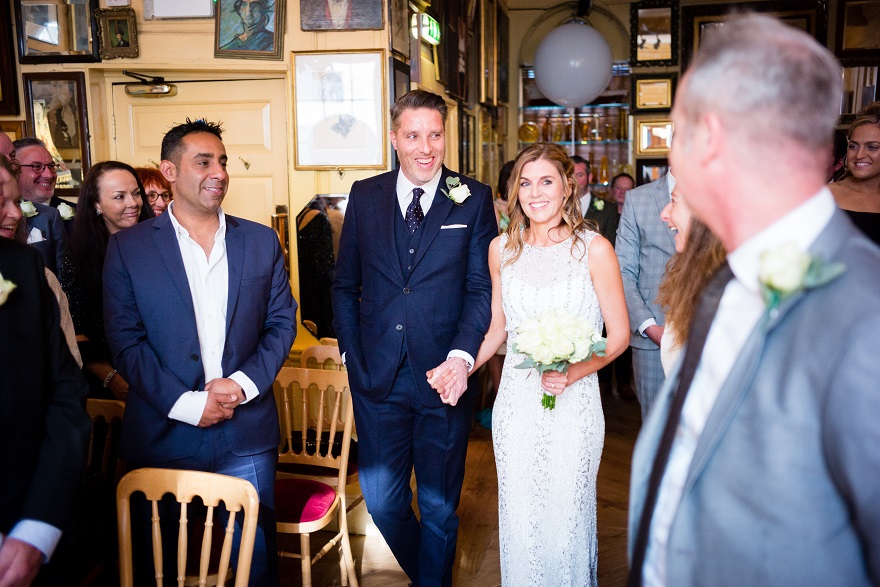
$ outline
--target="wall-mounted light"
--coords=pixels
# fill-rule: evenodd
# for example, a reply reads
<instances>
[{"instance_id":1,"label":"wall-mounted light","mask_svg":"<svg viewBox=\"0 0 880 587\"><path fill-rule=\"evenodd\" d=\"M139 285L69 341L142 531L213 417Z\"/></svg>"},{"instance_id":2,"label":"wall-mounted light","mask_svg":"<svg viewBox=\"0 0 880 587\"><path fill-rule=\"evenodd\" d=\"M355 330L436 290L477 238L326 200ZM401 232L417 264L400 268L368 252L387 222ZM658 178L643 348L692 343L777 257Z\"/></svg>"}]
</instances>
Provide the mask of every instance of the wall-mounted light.
<instances>
[{"instance_id":1,"label":"wall-mounted light","mask_svg":"<svg viewBox=\"0 0 880 587\"><path fill-rule=\"evenodd\" d=\"M424 12L413 14L411 20L411 30L413 38L419 38L419 31L418 26L419 18L421 18L421 39L426 42L432 45L440 45L441 34L439 22L428 14Z\"/></svg>"}]
</instances>

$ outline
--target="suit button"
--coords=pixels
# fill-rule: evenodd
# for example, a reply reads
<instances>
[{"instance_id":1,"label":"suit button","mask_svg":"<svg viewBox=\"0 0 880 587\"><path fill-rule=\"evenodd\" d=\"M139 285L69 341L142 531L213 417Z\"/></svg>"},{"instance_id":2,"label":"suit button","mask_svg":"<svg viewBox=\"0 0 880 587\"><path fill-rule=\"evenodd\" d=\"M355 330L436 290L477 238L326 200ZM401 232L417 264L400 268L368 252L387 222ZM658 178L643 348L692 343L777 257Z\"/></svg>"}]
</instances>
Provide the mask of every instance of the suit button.
<instances>
[{"instance_id":1,"label":"suit button","mask_svg":"<svg viewBox=\"0 0 880 587\"><path fill-rule=\"evenodd\" d=\"M403 294L408 294L410 293L410 289L407 287L403 288Z\"/></svg>"},{"instance_id":2,"label":"suit button","mask_svg":"<svg viewBox=\"0 0 880 587\"><path fill-rule=\"evenodd\" d=\"M192 354L190 358L194 361L198 361L199 360L199 356L196 354Z\"/></svg>"},{"instance_id":3,"label":"suit button","mask_svg":"<svg viewBox=\"0 0 880 587\"><path fill-rule=\"evenodd\" d=\"M395 327L396 330L398 331L402 331L403 329L403 328L402 324L397 324Z\"/></svg>"},{"instance_id":4,"label":"suit button","mask_svg":"<svg viewBox=\"0 0 880 587\"><path fill-rule=\"evenodd\" d=\"M413 250L412 248L408 250L409 254L414 254L414 248Z\"/></svg>"}]
</instances>

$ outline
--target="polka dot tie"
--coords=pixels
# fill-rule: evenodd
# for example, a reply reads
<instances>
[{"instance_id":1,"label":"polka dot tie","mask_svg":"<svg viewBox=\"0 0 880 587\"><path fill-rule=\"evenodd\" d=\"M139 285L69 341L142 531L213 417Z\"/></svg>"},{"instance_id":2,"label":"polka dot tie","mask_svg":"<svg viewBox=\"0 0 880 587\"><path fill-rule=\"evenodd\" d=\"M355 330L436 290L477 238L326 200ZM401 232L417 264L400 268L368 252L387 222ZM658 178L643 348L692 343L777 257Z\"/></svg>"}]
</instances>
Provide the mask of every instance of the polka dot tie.
<instances>
[{"instance_id":1,"label":"polka dot tie","mask_svg":"<svg viewBox=\"0 0 880 587\"><path fill-rule=\"evenodd\" d=\"M420 197L425 193L422 188L416 187L413 191L413 198L406 211L405 220L411 234L415 232L424 218L424 214L420 202Z\"/></svg>"}]
</instances>

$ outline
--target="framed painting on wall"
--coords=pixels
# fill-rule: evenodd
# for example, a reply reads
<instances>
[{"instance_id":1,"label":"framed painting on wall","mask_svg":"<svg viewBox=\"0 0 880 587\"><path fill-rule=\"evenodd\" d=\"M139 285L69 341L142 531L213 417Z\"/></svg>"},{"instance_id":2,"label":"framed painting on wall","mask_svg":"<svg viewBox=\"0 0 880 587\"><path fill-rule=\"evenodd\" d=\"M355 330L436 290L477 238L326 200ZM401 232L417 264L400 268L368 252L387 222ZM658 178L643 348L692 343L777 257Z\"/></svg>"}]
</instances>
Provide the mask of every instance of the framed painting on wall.
<instances>
[{"instance_id":1,"label":"framed painting on wall","mask_svg":"<svg viewBox=\"0 0 880 587\"><path fill-rule=\"evenodd\" d=\"M653 158L649 159L636 159L636 186L644 185L655 181L667 173L669 168L668 160L665 158Z\"/></svg>"},{"instance_id":2,"label":"framed painting on wall","mask_svg":"<svg viewBox=\"0 0 880 587\"><path fill-rule=\"evenodd\" d=\"M880 1L874 0L839 0L837 11L837 30L835 48L835 53L844 65L851 66L880 65Z\"/></svg>"},{"instance_id":3,"label":"framed painting on wall","mask_svg":"<svg viewBox=\"0 0 880 587\"><path fill-rule=\"evenodd\" d=\"M496 104L497 43L496 32L497 17L496 12L496 0L480 0L480 55L481 59L480 92L480 102L491 105Z\"/></svg>"},{"instance_id":4,"label":"framed painting on wall","mask_svg":"<svg viewBox=\"0 0 880 587\"><path fill-rule=\"evenodd\" d=\"M448 0L445 5L446 9L444 39L446 57L444 61L447 69L446 76L446 92L451 96L466 103L469 99L468 68L468 61L469 39L467 22L465 18L465 0Z\"/></svg>"},{"instance_id":5,"label":"framed painting on wall","mask_svg":"<svg viewBox=\"0 0 880 587\"><path fill-rule=\"evenodd\" d=\"M660 119L656 120L637 120L636 155L667 155L671 146L672 137L674 128L670 119Z\"/></svg>"},{"instance_id":6,"label":"framed painting on wall","mask_svg":"<svg viewBox=\"0 0 880 587\"><path fill-rule=\"evenodd\" d=\"M261 3L251 3L247 5L231 0L218 0L215 21L215 43L214 56L224 58L275 60L282 60L284 30L284 11L286 2L282 0L266 0Z\"/></svg>"},{"instance_id":7,"label":"framed painting on wall","mask_svg":"<svg viewBox=\"0 0 880 587\"><path fill-rule=\"evenodd\" d=\"M96 13L100 43L100 54L103 59L126 58L137 58L139 53L135 12L130 8L108 8L99 9Z\"/></svg>"},{"instance_id":8,"label":"framed painting on wall","mask_svg":"<svg viewBox=\"0 0 880 587\"><path fill-rule=\"evenodd\" d=\"M17 115L19 111L18 88L18 77L13 40L11 16L8 10L0 10L0 115Z\"/></svg>"},{"instance_id":9,"label":"framed painting on wall","mask_svg":"<svg viewBox=\"0 0 880 587\"><path fill-rule=\"evenodd\" d=\"M56 194L60 196L76 197L90 165L90 155L84 73L79 72L55 72L51 73L27 73L22 76L24 91L27 133L44 141L51 155L59 167L57 174Z\"/></svg>"},{"instance_id":10,"label":"framed painting on wall","mask_svg":"<svg viewBox=\"0 0 880 587\"><path fill-rule=\"evenodd\" d=\"M631 4L630 40L631 44L631 63L635 66L647 66L676 65L678 61L678 0L643 0Z\"/></svg>"},{"instance_id":11,"label":"framed painting on wall","mask_svg":"<svg viewBox=\"0 0 880 587\"><path fill-rule=\"evenodd\" d=\"M305 170L385 169L387 140L385 117L388 101L385 94L384 51L380 49L354 52L344 51L293 52L294 82L295 168Z\"/></svg>"},{"instance_id":12,"label":"framed painting on wall","mask_svg":"<svg viewBox=\"0 0 880 587\"><path fill-rule=\"evenodd\" d=\"M25 121L0 121L0 132L4 132L13 141L20 139L25 137Z\"/></svg>"},{"instance_id":13,"label":"framed painting on wall","mask_svg":"<svg viewBox=\"0 0 880 587\"><path fill-rule=\"evenodd\" d=\"M23 64L79 62L95 62L100 61L98 54L95 13L98 7L97 0L15 0L16 28L19 45L19 62Z\"/></svg>"},{"instance_id":14,"label":"framed painting on wall","mask_svg":"<svg viewBox=\"0 0 880 587\"><path fill-rule=\"evenodd\" d=\"M391 56L390 60L391 68L390 66L391 77L390 81L392 90L392 96L390 96L391 106L401 97L410 91L411 84L409 64ZM392 169L397 167L399 163L396 151L390 147L391 161L391 165Z\"/></svg>"},{"instance_id":15,"label":"framed painting on wall","mask_svg":"<svg viewBox=\"0 0 880 587\"><path fill-rule=\"evenodd\" d=\"M671 110L674 97L676 74L658 74L632 75L633 112L656 111Z\"/></svg>"},{"instance_id":16,"label":"framed painting on wall","mask_svg":"<svg viewBox=\"0 0 880 587\"><path fill-rule=\"evenodd\" d=\"M827 6L825 0L785 0L773 2L749 2L736 5L737 11L748 11L765 13L775 17L788 24L808 33L824 45L826 41ZM688 6L682 8L682 64L685 68L698 49L703 38L722 26L731 9L731 3Z\"/></svg>"},{"instance_id":17,"label":"framed painting on wall","mask_svg":"<svg viewBox=\"0 0 880 587\"><path fill-rule=\"evenodd\" d=\"M409 22L410 22L409 15L410 13L408 0L388 0L390 31L390 45L392 52L406 59L410 59L410 40L411 36Z\"/></svg>"},{"instance_id":18,"label":"framed painting on wall","mask_svg":"<svg viewBox=\"0 0 880 587\"><path fill-rule=\"evenodd\" d=\"M300 0L301 30L305 31L326 30L367 30L384 28L382 0Z\"/></svg>"}]
</instances>

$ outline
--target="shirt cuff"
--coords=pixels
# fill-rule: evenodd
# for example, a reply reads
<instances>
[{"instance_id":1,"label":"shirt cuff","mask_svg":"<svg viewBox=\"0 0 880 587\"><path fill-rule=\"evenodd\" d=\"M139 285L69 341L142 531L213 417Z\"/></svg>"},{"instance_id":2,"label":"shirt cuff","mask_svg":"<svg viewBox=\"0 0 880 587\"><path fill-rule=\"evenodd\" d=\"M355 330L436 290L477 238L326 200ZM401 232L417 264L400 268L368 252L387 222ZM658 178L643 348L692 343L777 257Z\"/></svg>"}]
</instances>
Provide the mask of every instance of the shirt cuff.
<instances>
[{"instance_id":1,"label":"shirt cuff","mask_svg":"<svg viewBox=\"0 0 880 587\"><path fill-rule=\"evenodd\" d=\"M193 426L198 426L205 409L208 397L208 393L204 391L187 391L179 398L170 411L168 415L169 418L189 424Z\"/></svg>"},{"instance_id":2,"label":"shirt cuff","mask_svg":"<svg viewBox=\"0 0 880 587\"><path fill-rule=\"evenodd\" d=\"M346 354L344 351L341 355L341 360L344 367L346 364Z\"/></svg>"},{"instance_id":3,"label":"shirt cuff","mask_svg":"<svg viewBox=\"0 0 880 587\"><path fill-rule=\"evenodd\" d=\"M649 326L657 325L655 318L650 318L646 320L639 326L638 331L642 336L647 338L645 331Z\"/></svg>"},{"instance_id":4,"label":"shirt cuff","mask_svg":"<svg viewBox=\"0 0 880 587\"><path fill-rule=\"evenodd\" d=\"M454 349L449 352L447 356L447 360L451 358L459 358L463 359L466 363L468 368L469 373L472 369L475 361L473 357L468 353L464 351L458 349Z\"/></svg>"},{"instance_id":5,"label":"shirt cuff","mask_svg":"<svg viewBox=\"0 0 880 587\"><path fill-rule=\"evenodd\" d=\"M43 562L46 563L51 557L60 539L62 534L61 530L51 525L41 521L25 519L17 523L9 534L7 538L14 538L31 545L39 550L43 553Z\"/></svg>"},{"instance_id":6,"label":"shirt cuff","mask_svg":"<svg viewBox=\"0 0 880 587\"><path fill-rule=\"evenodd\" d=\"M243 404L247 403L259 396L259 390L253 382L247 375L240 371L237 371L229 376L229 378L236 382L243 390L245 394L245 399L240 403Z\"/></svg>"}]
</instances>

